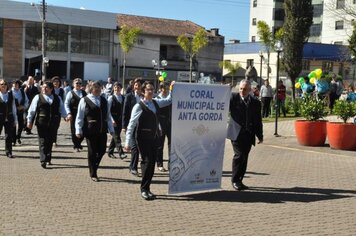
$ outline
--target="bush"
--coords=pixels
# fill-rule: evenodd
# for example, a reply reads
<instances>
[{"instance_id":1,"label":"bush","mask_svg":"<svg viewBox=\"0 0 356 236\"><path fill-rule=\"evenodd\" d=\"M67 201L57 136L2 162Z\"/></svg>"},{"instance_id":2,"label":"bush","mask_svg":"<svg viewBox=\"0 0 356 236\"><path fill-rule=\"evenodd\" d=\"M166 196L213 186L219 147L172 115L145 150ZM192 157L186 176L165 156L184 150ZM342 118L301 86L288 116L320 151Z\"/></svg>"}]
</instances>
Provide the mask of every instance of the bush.
<instances>
[{"instance_id":1,"label":"bush","mask_svg":"<svg viewBox=\"0 0 356 236\"><path fill-rule=\"evenodd\" d=\"M352 117L356 116L356 101L350 102L343 100L337 100L334 105L333 112L334 114L338 116L338 118L342 119L344 123L346 123L348 119L352 118Z\"/></svg>"},{"instance_id":2,"label":"bush","mask_svg":"<svg viewBox=\"0 0 356 236\"><path fill-rule=\"evenodd\" d=\"M303 98L300 103L300 112L301 116L310 121L316 121L325 117L328 113L327 104L325 100L326 99L319 99L313 96L310 96L310 95Z\"/></svg>"}]
</instances>

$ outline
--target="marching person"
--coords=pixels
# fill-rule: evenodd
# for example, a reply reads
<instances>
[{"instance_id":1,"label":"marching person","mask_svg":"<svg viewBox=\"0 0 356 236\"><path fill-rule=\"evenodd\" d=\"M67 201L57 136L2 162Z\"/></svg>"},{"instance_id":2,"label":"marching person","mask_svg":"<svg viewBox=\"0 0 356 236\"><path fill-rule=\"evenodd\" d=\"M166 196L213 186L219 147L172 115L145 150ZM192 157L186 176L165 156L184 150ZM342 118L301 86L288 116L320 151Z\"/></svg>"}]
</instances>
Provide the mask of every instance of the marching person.
<instances>
[{"instance_id":1,"label":"marching person","mask_svg":"<svg viewBox=\"0 0 356 236\"><path fill-rule=\"evenodd\" d=\"M8 86L7 82L3 79L0 79L0 133L3 128L4 128L5 134L5 148L6 156L9 158L14 158L13 154L12 153L12 146L13 136L15 132L14 130L17 124L17 114L16 109L15 100L12 93L8 91Z\"/></svg>"},{"instance_id":2,"label":"marching person","mask_svg":"<svg viewBox=\"0 0 356 236\"><path fill-rule=\"evenodd\" d=\"M131 116L132 110L135 104L139 103L141 101L142 93L141 88L142 82L141 78L137 78L134 80L133 91L130 93L126 94L124 103L123 114L123 125L122 123L123 132L126 132ZM138 169L139 153L135 140L133 140L131 148L131 159L129 167L129 171L132 175L137 176L138 176Z\"/></svg>"},{"instance_id":3,"label":"marching person","mask_svg":"<svg viewBox=\"0 0 356 236\"><path fill-rule=\"evenodd\" d=\"M81 98L86 96L88 94L83 90L81 89L82 85L82 80L79 78L77 78L73 80L73 90L72 90L67 94L66 99L64 104L66 112L67 112L70 123L71 134L73 145L73 149L74 149L78 152L83 149L82 145L81 144L84 138L84 137L79 138L76 136L75 129L75 120L77 115L78 107Z\"/></svg>"},{"instance_id":4,"label":"marching person","mask_svg":"<svg viewBox=\"0 0 356 236\"><path fill-rule=\"evenodd\" d=\"M58 95L64 103L64 96L65 94L64 90L61 86L61 80L59 76L54 76L51 80L53 84L54 88L54 94ZM55 135L54 144L56 148L57 146L57 132ZM58 124L54 124L58 126L56 130L58 130L60 126L60 118L58 121Z\"/></svg>"},{"instance_id":5,"label":"marching person","mask_svg":"<svg viewBox=\"0 0 356 236\"><path fill-rule=\"evenodd\" d=\"M42 167L45 168L47 164L52 165L51 161L52 157L52 147L58 131L58 125L56 125L60 122L61 116L67 120L67 114L64 108L61 98L54 93L54 86L52 82L46 81L42 86L42 92L34 97L28 111L27 122L27 127L31 130L33 126L33 120L36 116L35 124L37 128L39 144L40 162Z\"/></svg>"},{"instance_id":6,"label":"marching person","mask_svg":"<svg viewBox=\"0 0 356 236\"><path fill-rule=\"evenodd\" d=\"M147 200L151 200L155 199L155 195L150 190L150 186L154 172L156 159L157 155L158 141L161 135L161 128L159 122L159 111L160 107L171 105L171 97L170 95L163 99L159 99L153 98L154 92L154 87L152 81L147 81L143 83L142 88L143 98L134 106L128 127L127 126L125 149L128 150L133 147L133 140L136 139L138 148L140 152L141 158L142 181L141 182L141 197Z\"/></svg>"},{"instance_id":7,"label":"marching person","mask_svg":"<svg viewBox=\"0 0 356 236\"><path fill-rule=\"evenodd\" d=\"M111 140L108 151L108 156L111 158L116 158L114 154L114 153L115 146L119 154L120 159L123 159L127 157L123 150L123 147L122 147L120 134L122 129L122 115L124 100L125 97L121 94L122 85L120 83L116 82L115 82L113 86L113 93L114 94L109 97L108 102L112 118L113 118L114 134L114 135Z\"/></svg>"},{"instance_id":8,"label":"marching person","mask_svg":"<svg viewBox=\"0 0 356 236\"><path fill-rule=\"evenodd\" d=\"M79 139L85 137L87 142L88 150L88 160L89 172L91 180L98 183L99 179L97 173L98 168L102 158L106 151L107 134L108 130L112 136L114 133L110 111L107 100L101 94L101 85L99 81L95 81L91 83L89 90L90 94L82 98L79 103L77 116L75 122L76 135Z\"/></svg>"},{"instance_id":9,"label":"marching person","mask_svg":"<svg viewBox=\"0 0 356 236\"><path fill-rule=\"evenodd\" d=\"M252 146L255 145L255 136L259 139L258 143L263 143L263 130L261 114L261 108L260 101L249 94L251 90L251 83L245 79L240 82L239 89L239 93L232 93L230 100L230 112L233 125L229 128L235 130L234 137L230 137L234 153L232 165L232 184L233 188L239 191L247 189L249 188L242 183L247 168L248 156Z\"/></svg>"},{"instance_id":10,"label":"marching person","mask_svg":"<svg viewBox=\"0 0 356 236\"><path fill-rule=\"evenodd\" d=\"M20 80L15 80L13 83L13 87L11 91L15 100L16 109L17 115L18 127L16 133L16 126L14 129L13 141L13 145L16 145L16 140L20 145L21 143L21 135L25 125L24 116L25 111L28 107L29 106L29 102L27 97L24 91L21 87L22 83Z\"/></svg>"},{"instance_id":11,"label":"marching person","mask_svg":"<svg viewBox=\"0 0 356 236\"><path fill-rule=\"evenodd\" d=\"M159 140L157 159L157 166L159 171L161 172L165 172L168 171L164 168L163 163L163 151L164 147L165 139L167 136L168 144L168 153L170 153L171 145L171 112L172 106L171 105L160 108L159 113L159 119L162 130L162 134ZM169 93L169 85L167 82L164 82L160 83L160 92L157 97L158 99L162 99L168 97ZM169 163L168 161L168 165L169 167Z\"/></svg>"},{"instance_id":12,"label":"marching person","mask_svg":"<svg viewBox=\"0 0 356 236\"><path fill-rule=\"evenodd\" d=\"M39 94L39 90L37 86L35 85L35 81L33 77L34 76L29 76L26 82L26 84L24 88L24 91L28 99L28 104L32 104L31 103L34 97L38 94ZM31 129L30 131L27 127L27 122L26 118L28 114L28 111L29 107L27 107L27 108L25 111L25 126L24 128L25 132L27 135L32 134Z\"/></svg>"}]
</instances>

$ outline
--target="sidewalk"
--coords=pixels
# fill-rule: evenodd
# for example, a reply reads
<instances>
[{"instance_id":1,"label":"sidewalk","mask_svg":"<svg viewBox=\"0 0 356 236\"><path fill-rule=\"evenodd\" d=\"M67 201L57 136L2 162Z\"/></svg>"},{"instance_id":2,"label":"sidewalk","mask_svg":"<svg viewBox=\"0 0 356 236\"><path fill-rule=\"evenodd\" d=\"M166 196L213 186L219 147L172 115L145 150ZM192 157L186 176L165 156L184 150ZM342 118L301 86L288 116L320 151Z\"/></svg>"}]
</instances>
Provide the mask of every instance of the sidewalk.
<instances>
[{"instance_id":1,"label":"sidewalk","mask_svg":"<svg viewBox=\"0 0 356 236\"><path fill-rule=\"evenodd\" d=\"M304 147L297 144L294 134L293 121L283 121L278 124L278 132L282 137L274 137L274 123L264 124L265 142L252 149L245 183L252 188L248 191L238 192L233 190L230 183L231 171L232 148L230 142L226 141L222 190L181 196L167 195L168 187L168 173L161 173L156 171L151 190L158 195L158 199L150 202L142 200L139 193L140 179L129 174L128 169L129 160L111 159L104 155L98 174L102 181L97 183L90 180L87 166L86 151L77 153L72 150L68 124L62 122L58 141L59 147L53 149L53 166L46 170L42 169L39 164L37 140L37 136L24 136L23 145L14 147L15 160L4 157L4 140L0 140L0 235L354 235L356 231L356 152L332 150L328 146L320 147Z\"/></svg>"}]
</instances>

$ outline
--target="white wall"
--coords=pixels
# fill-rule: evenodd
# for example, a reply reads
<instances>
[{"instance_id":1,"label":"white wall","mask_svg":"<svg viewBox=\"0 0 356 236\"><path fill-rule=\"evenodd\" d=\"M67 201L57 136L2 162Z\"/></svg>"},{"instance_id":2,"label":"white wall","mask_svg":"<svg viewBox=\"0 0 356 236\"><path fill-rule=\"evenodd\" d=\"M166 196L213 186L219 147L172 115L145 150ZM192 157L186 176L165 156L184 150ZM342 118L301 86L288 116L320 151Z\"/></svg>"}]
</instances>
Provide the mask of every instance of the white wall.
<instances>
[{"instance_id":1,"label":"white wall","mask_svg":"<svg viewBox=\"0 0 356 236\"><path fill-rule=\"evenodd\" d=\"M84 62L84 79L87 80L101 80L106 81L109 76L109 63L105 63L89 62Z\"/></svg>"},{"instance_id":2,"label":"white wall","mask_svg":"<svg viewBox=\"0 0 356 236\"><path fill-rule=\"evenodd\" d=\"M256 42L260 40L257 36L257 23L256 25L252 25L252 19L256 17L256 23L259 21L265 21L270 27L274 26L273 15L273 9L274 1L272 0L265 0L261 1L261 0L257 1L257 7L253 7L253 0L250 0L250 9L249 30L249 42L251 42L251 38L252 36L256 36Z\"/></svg>"}]
</instances>

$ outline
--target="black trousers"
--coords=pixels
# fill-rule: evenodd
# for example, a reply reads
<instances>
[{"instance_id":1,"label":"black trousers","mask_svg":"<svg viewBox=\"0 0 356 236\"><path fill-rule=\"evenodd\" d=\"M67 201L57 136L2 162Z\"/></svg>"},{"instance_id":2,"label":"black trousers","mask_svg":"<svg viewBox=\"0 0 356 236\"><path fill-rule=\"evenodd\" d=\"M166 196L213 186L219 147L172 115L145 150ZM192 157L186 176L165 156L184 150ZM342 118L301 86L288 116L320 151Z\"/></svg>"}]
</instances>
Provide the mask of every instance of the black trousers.
<instances>
[{"instance_id":1,"label":"black trousers","mask_svg":"<svg viewBox=\"0 0 356 236\"><path fill-rule=\"evenodd\" d=\"M86 140L88 148L88 161L89 171L90 177L98 177L97 175L97 171L102 158L105 153L106 149L107 135L106 133L99 133L95 135L86 136Z\"/></svg>"},{"instance_id":2,"label":"black trousers","mask_svg":"<svg viewBox=\"0 0 356 236\"><path fill-rule=\"evenodd\" d=\"M114 135L111 140L108 150L109 155L114 153L115 146L119 154L123 154L124 153L121 142L121 138L120 136L122 128L121 126L116 126L118 127L114 127Z\"/></svg>"},{"instance_id":3,"label":"black trousers","mask_svg":"<svg viewBox=\"0 0 356 236\"><path fill-rule=\"evenodd\" d=\"M262 108L262 118L264 117L268 117L270 113L270 105L272 98L273 97L263 97L261 98Z\"/></svg>"},{"instance_id":4,"label":"black trousers","mask_svg":"<svg viewBox=\"0 0 356 236\"><path fill-rule=\"evenodd\" d=\"M167 137L168 143L168 156L170 155L171 145L171 123L168 121L164 121L166 122L160 122L161 124L162 131L162 135L159 139L158 143L157 158L157 167L163 167L163 154L165 139L165 137Z\"/></svg>"},{"instance_id":5,"label":"black trousers","mask_svg":"<svg viewBox=\"0 0 356 236\"><path fill-rule=\"evenodd\" d=\"M56 133L55 133L53 142L56 143L57 143L57 140L58 130L60 126L61 119L59 116L59 118L55 123L56 129Z\"/></svg>"},{"instance_id":6,"label":"black trousers","mask_svg":"<svg viewBox=\"0 0 356 236\"><path fill-rule=\"evenodd\" d=\"M5 135L5 149L6 155L11 154L12 154L12 148L13 136L15 132L15 127L13 122L11 122L5 121L4 123L0 124L0 129L1 131L4 127Z\"/></svg>"},{"instance_id":7,"label":"black trousers","mask_svg":"<svg viewBox=\"0 0 356 236\"><path fill-rule=\"evenodd\" d=\"M141 164L142 176L141 187L141 191L150 191L150 185L154 174L156 155L157 155L158 139L139 139L138 138L137 143L141 156Z\"/></svg>"},{"instance_id":8,"label":"black trousers","mask_svg":"<svg viewBox=\"0 0 356 236\"><path fill-rule=\"evenodd\" d=\"M43 162L47 162L51 161L52 157L52 148L55 137L57 135L57 131L58 127L54 125L47 126L43 126L37 125L37 129L38 135L39 145L40 161Z\"/></svg>"},{"instance_id":9,"label":"black trousers","mask_svg":"<svg viewBox=\"0 0 356 236\"><path fill-rule=\"evenodd\" d=\"M16 140L20 140L21 138L22 132L25 126L24 113L25 112L18 112L17 115L18 121L18 125L17 130L16 132L16 127L14 128L14 132L13 141L15 144Z\"/></svg>"},{"instance_id":10,"label":"black trousers","mask_svg":"<svg viewBox=\"0 0 356 236\"><path fill-rule=\"evenodd\" d=\"M79 148L83 147L81 145L81 144L84 139L84 137L78 138L75 133L75 119L76 118L72 119L70 123L71 135L73 146L74 149Z\"/></svg>"},{"instance_id":11,"label":"black trousers","mask_svg":"<svg viewBox=\"0 0 356 236\"><path fill-rule=\"evenodd\" d=\"M246 172L248 160L249 153L251 149L252 145L252 135L247 133L244 134L240 133L236 141L231 141L234 152L234 155L232 163L232 177L231 181L234 183L241 183L243 179Z\"/></svg>"},{"instance_id":12,"label":"black trousers","mask_svg":"<svg viewBox=\"0 0 356 236\"><path fill-rule=\"evenodd\" d=\"M137 140L133 140L133 142L131 148L131 159L129 167L130 170L137 170L138 167L139 155L140 154L138 148L136 141Z\"/></svg>"}]
</instances>

